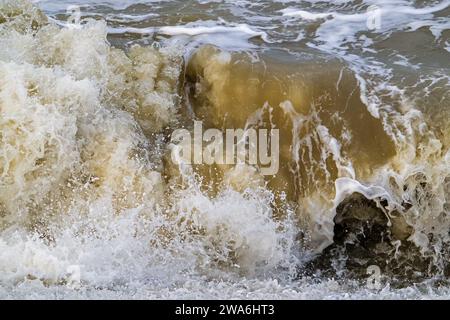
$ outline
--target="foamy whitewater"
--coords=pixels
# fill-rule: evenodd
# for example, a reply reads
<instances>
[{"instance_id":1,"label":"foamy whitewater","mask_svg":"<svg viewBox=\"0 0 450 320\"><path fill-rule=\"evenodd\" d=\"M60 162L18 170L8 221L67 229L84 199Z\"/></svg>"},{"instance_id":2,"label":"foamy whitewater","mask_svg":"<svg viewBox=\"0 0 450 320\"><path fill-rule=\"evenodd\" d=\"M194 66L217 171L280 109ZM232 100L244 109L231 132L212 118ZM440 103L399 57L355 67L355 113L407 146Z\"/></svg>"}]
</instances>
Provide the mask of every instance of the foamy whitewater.
<instances>
[{"instance_id":1,"label":"foamy whitewater","mask_svg":"<svg viewBox=\"0 0 450 320\"><path fill-rule=\"evenodd\" d=\"M450 0L319 1L313 0L206 1L0 0L0 299L30 298L59 299L325 299L433 299L450 298ZM194 119L203 121L204 128L276 128L280 130L280 171L274 176L263 176L258 165L175 165L171 160L171 132L182 127L192 131ZM368 266L376 266L381 272L376 289L369 282Z\"/></svg>"}]
</instances>

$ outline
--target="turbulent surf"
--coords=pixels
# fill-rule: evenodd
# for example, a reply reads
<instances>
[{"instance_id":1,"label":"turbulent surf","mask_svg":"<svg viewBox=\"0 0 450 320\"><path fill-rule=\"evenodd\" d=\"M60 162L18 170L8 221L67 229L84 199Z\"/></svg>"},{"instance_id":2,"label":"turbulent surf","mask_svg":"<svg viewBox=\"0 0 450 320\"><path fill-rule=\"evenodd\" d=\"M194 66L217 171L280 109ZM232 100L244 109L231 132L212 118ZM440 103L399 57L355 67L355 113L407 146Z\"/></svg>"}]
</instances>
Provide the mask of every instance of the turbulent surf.
<instances>
[{"instance_id":1,"label":"turbulent surf","mask_svg":"<svg viewBox=\"0 0 450 320\"><path fill-rule=\"evenodd\" d=\"M253 298L257 299L310 298L441 298L450 296L450 23L450 1L404 0L374 1L287 1L191 1L56 1L0 0L0 298ZM201 121L204 129L279 130L279 168L276 174L265 175L261 163L216 164L175 162L170 157L176 146L171 133L181 128L194 133L194 121ZM367 283L374 266L380 272L375 289Z\"/></svg>"}]
</instances>

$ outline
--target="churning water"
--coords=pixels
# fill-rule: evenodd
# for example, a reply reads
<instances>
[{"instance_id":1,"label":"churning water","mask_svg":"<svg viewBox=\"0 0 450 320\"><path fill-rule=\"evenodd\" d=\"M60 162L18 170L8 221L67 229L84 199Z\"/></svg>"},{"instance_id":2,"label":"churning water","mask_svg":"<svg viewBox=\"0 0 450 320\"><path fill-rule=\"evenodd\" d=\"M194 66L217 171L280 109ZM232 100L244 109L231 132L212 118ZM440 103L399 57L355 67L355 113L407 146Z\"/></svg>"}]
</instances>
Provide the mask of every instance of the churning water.
<instances>
[{"instance_id":1,"label":"churning water","mask_svg":"<svg viewBox=\"0 0 450 320\"><path fill-rule=\"evenodd\" d=\"M331 1L309 0L197 0L43 1L0 0L0 298L247 298L450 298L450 131L450 0L347 0ZM175 165L170 159L171 132L182 127L192 131L194 118L206 128L278 128L280 133L280 166L277 175L263 176L258 165Z\"/></svg>"}]
</instances>

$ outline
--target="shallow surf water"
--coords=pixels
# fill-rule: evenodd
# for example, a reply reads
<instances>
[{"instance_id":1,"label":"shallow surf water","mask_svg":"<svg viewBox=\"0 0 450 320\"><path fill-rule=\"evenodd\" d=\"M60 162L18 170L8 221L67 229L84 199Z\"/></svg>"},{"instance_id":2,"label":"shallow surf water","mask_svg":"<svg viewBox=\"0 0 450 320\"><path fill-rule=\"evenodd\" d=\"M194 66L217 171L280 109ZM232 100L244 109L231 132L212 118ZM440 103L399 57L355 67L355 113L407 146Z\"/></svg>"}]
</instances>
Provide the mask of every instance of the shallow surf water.
<instances>
[{"instance_id":1,"label":"shallow surf water","mask_svg":"<svg viewBox=\"0 0 450 320\"><path fill-rule=\"evenodd\" d=\"M449 298L450 186L450 2L397 0L375 1L264 1L46 1L0 0L0 298L167 298L340 299ZM193 119L202 121L204 128L278 128L280 133L280 169L274 176L264 176L258 165L175 165L171 160L171 132L182 127L192 131ZM380 270L375 289L372 285L371 265Z\"/></svg>"}]
</instances>

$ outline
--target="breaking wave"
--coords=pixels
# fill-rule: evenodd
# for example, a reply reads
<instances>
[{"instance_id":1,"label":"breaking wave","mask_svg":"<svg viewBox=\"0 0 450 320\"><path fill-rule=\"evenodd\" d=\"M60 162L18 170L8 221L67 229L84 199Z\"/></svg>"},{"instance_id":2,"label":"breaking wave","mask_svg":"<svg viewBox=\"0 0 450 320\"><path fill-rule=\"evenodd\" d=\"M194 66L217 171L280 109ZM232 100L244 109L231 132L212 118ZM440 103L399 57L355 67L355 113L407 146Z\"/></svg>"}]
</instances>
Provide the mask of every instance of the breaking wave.
<instances>
[{"instance_id":1,"label":"breaking wave","mask_svg":"<svg viewBox=\"0 0 450 320\"><path fill-rule=\"evenodd\" d=\"M365 33L358 15L350 20L344 4L324 13L322 7L309 12L274 2L279 23L271 31L258 27L258 20L214 23L210 20L175 26L133 26L158 17L158 13L133 18L120 6L106 17L86 16L78 27L65 25L53 14L61 9L49 7L50 18L29 1L4 1L0 1L0 210L0 297L204 298L269 298L378 297L364 286L368 265L380 266L385 283L382 298L417 296L425 286L430 297L448 296L450 208L449 93L448 44L448 23L443 26L439 13L448 12L448 2L415 9L401 0L396 15L377 34ZM280 132L280 170L275 176L263 176L258 165L174 165L170 160L170 133L180 127L192 129L193 119L202 120L205 128L278 128ZM416 33L416 37L436 44L436 61L443 57L443 64L430 65L425 54L418 52L410 58L403 52L409 48L395 48L394 38L404 40ZM161 36L157 42L127 41L130 34ZM281 25L297 35L286 38L277 37ZM403 31L393 22L408 19L411 29ZM118 16L130 25L113 25ZM214 10L218 3L199 3ZM343 27L338 36L329 30ZM354 28L340 24L349 19ZM432 34L420 34L427 26ZM75 276L80 286L71 287ZM301 31L293 29L311 23Z\"/></svg>"}]
</instances>

